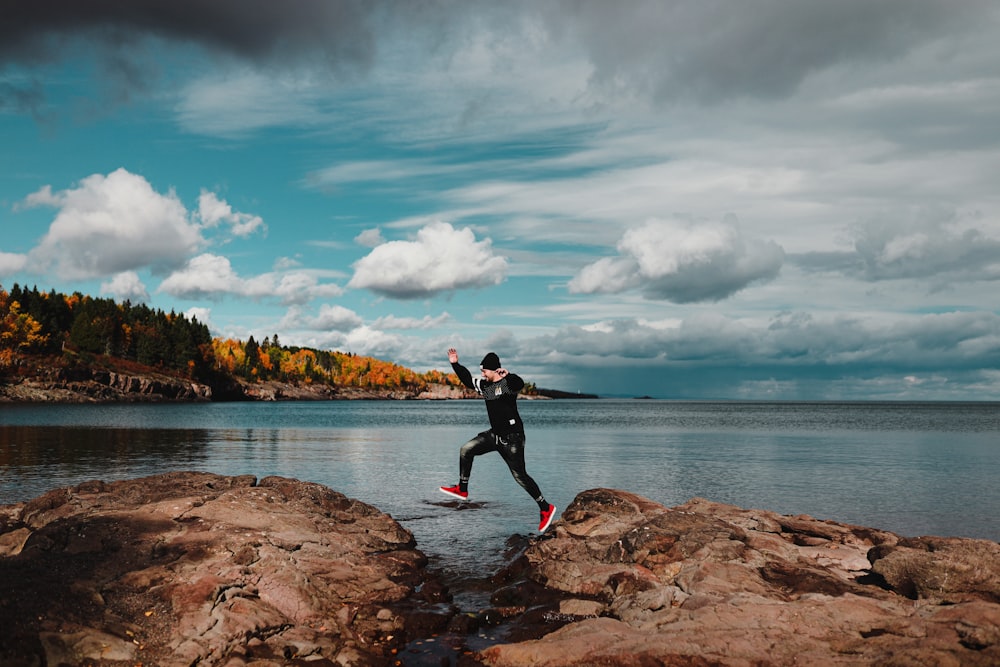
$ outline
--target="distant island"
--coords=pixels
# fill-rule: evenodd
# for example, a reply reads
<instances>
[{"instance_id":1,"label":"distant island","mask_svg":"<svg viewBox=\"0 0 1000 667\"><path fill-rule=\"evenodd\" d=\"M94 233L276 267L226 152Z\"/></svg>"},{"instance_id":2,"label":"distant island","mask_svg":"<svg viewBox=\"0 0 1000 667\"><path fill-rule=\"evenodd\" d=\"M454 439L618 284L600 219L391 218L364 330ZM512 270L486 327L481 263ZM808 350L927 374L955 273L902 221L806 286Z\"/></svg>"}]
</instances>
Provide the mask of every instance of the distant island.
<instances>
[{"instance_id":1,"label":"distant island","mask_svg":"<svg viewBox=\"0 0 1000 667\"><path fill-rule=\"evenodd\" d=\"M0 402L215 401L262 400L411 399L440 399L475 398L475 394L460 384L456 375L435 370L419 373L395 363L353 353L282 345L277 334L258 341L251 335L246 341L212 337L207 326L196 319L138 304L91 297L78 292L70 295L15 286L9 292L0 287ZM527 398L598 398L594 395L539 388L529 382L521 394Z\"/></svg>"},{"instance_id":2,"label":"distant island","mask_svg":"<svg viewBox=\"0 0 1000 667\"><path fill-rule=\"evenodd\" d=\"M578 392L571 392L549 389L538 388L534 391L539 396L556 399L573 399L577 398L582 399L596 399L600 397L598 395Z\"/></svg>"}]
</instances>

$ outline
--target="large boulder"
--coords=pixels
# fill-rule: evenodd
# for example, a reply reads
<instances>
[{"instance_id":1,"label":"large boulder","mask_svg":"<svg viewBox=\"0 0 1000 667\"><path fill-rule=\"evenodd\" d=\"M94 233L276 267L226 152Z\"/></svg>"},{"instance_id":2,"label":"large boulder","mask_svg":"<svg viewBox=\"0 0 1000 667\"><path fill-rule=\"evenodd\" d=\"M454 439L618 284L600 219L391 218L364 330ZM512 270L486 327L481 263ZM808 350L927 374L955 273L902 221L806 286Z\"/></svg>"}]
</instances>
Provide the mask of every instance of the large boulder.
<instances>
[{"instance_id":1,"label":"large boulder","mask_svg":"<svg viewBox=\"0 0 1000 667\"><path fill-rule=\"evenodd\" d=\"M385 513L320 485L280 478L229 477L188 471L114 483L93 482L54 491L30 502L0 508L0 664L7 666L77 664L236 665L308 664L389 665L406 642L405 608L419 608L417 589L442 590L425 584L425 556L415 549L413 536Z\"/></svg>"},{"instance_id":2,"label":"large boulder","mask_svg":"<svg viewBox=\"0 0 1000 667\"><path fill-rule=\"evenodd\" d=\"M925 538L907 541L892 533L811 518L744 509L696 498L672 509L625 491L597 489L580 493L551 529L550 536L526 547L522 567L533 581L570 597L559 602L559 617L567 624L539 639L489 647L477 656L486 664L500 667L606 665L989 665L1000 665L1000 605L997 598L1000 552L996 543L981 540Z\"/></svg>"}]
</instances>

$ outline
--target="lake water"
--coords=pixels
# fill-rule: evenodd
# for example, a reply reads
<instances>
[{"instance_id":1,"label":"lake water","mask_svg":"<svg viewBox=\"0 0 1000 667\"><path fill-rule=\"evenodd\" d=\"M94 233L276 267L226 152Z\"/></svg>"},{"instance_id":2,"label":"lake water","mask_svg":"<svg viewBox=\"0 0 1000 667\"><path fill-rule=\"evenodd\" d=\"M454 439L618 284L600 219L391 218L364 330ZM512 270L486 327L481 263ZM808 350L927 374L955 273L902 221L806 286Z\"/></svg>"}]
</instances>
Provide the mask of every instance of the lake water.
<instances>
[{"instance_id":1,"label":"lake water","mask_svg":"<svg viewBox=\"0 0 1000 667\"><path fill-rule=\"evenodd\" d=\"M598 399L519 402L527 426L526 467L561 513L580 491L597 487L624 488L671 507L698 495L715 501L876 527L909 536L926 534L1000 539L1000 403L806 403L692 402ZM487 455L475 460L468 504L454 503L436 489L457 482L459 446L487 426L483 402L471 401L363 401L141 405L0 405L0 505L27 500L52 489L95 479L110 481L174 470L200 470L229 475L284 476L321 483L391 514L413 533L421 549L456 582L473 582L491 576L502 563L509 536L534 534L539 517L535 502L514 482L498 454ZM468 587L471 606L477 605L475 586Z\"/></svg>"}]
</instances>

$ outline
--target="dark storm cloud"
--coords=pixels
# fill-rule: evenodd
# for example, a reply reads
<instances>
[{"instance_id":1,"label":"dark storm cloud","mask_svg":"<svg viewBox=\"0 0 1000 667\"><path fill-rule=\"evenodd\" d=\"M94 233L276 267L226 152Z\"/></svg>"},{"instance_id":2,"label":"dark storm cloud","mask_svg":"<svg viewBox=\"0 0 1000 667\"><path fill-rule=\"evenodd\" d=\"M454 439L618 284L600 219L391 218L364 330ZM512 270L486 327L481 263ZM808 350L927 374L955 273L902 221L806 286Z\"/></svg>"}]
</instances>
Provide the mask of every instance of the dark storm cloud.
<instances>
[{"instance_id":1,"label":"dark storm cloud","mask_svg":"<svg viewBox=\"0 0 1000 667\"><path fill-rule=\"evenodd\" d=\"M95 84L102 96L120 104L157 87L163 76L154 40L184 49L188 56L194 46L214 55L224 55L264 66L293 66L306 62L325 66L330 72L341 73L369 67L374 58L376 13L388 10L389 3L371 3L363 1L263 0L34 0L30 2L3 2L0 18L0 108L30 113L40 120L52 114L45 106L45 74L40 68L53 63L92 57L99 71ZM21 67L17 78L3 82L5 64ZM202 67L188 69L189 74L199 73Z\"/></svg>"},{"instance_id":2,"label":"dark storm cloud","mask_svg":"<svg viewBox=\"0 0 1000 667\"><path fill-rule=\"evenodd\" d=\"M27 64L48 62L61 56L61 45L67 36L93 37L110 46L126 44L140 35L153 35L170 40L196 43L209 48L253 59L295 54L307 50L321 49L332 59L363 62L371 58L373 40L369 19L377 4L360 1L321 2L308 0L147 0L34 0L30 2L5 2L0 23L0 61L14 61Z\"/></svg>"},{"instance_id":3,"label":"dark storm cloud","mask_svg":"<svg viewBox=\"0 0 1000 667\"><path fill-rule=\"evenodd\" d=\"M707 0L700 2L645 0L612 3L601 0L566 0L562 2L510 2L499 6L486 2L375 0L35 0L31 2L5 2L0 14L0 64L14 62L27 66L60 60L68 37L91 39L105 50L128 50L140 37L155 36L168 41L191 44L257 62L295 62L299 56L319 54L333 68L371 65L381 40L409 41L425 52L446 52L475 34L534 39L541 27L553 49L567 48L587 59L592 67L591 83L597 88L623 89L639 97L660 101L688 97L710 102L734 96L780 96L795 90L810 73L845 64L856 65L895 58L982 14L982 0L949 3L936 0L747 0Z\"/></svg>"}]
</instances>

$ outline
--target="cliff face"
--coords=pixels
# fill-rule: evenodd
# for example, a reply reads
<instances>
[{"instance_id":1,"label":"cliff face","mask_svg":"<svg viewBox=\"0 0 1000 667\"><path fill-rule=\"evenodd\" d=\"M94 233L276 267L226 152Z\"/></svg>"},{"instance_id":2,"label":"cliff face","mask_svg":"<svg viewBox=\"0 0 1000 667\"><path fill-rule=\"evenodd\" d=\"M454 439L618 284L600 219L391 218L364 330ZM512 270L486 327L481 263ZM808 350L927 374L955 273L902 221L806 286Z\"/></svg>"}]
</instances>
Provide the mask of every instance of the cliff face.
<instances>
[{"instance_id":1,"label":"cliff face","mask_svg":"<svg viewBox=\"0 0 1000 667\"><path fill-rule=\"evenodd\" d=\"M36 363L20 368L18 373L10 374L0 380L0 400L15 402L58 402L79 403L98 402L205 401L212 400L214 391L210 385L191 381L151 370L136 371L116 370L79 365L67 366L58 363L46 364Z\"/></svg>"}]
</instances>

